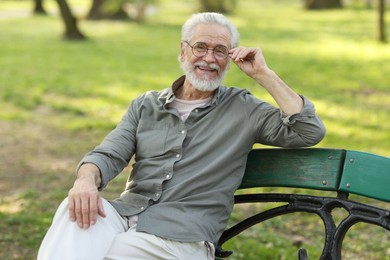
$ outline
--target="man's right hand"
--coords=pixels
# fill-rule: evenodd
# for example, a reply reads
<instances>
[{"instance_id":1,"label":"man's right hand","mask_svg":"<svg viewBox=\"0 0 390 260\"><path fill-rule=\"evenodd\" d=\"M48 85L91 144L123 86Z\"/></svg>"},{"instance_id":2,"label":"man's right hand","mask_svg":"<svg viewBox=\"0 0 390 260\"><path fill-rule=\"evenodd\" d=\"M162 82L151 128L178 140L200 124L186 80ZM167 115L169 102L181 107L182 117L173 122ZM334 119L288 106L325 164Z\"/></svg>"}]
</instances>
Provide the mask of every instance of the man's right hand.
<instances>
[{"instance_id":1,"label":"man's right hand","mask_svg":"<svg viewBox=\"0 0 390 260\"><path fill-rule=\"evenodd\" d=\"M80 228L86 229L95 224L97 220L97 216L98 214L103 217L107 217L103 207L102 200L100 196L97 188L100 184L101 180L100 175L100 170L96 165L87 163L81 166L78 171L77 178L73 186L70 190L68 194L69 206L69 216L71 221L77 221Z\"/></svg>"}]
</instances>

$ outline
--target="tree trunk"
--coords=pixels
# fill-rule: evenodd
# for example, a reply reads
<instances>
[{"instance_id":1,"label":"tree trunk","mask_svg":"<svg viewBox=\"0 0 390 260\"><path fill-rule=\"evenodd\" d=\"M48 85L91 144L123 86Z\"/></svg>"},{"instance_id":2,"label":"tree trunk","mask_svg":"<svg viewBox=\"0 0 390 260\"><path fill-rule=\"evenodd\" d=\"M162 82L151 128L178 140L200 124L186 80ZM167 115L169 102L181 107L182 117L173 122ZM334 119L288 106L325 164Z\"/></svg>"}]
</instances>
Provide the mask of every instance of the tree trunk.
<instances>
[{"instance_id":1,"label":"tree trunk","mask_svg":"<svg viewBox=\"0 0 390 260\"><path fill-rule=\"evenodd\" d=\"M91 7L87 16L87 19L92 20L110 19L117 20L125 20L129 18L126 12L123 7L125 6L119 1L116 4L106 0L93 0L92 3ZM108 9L106 4L109 4Z\"/></svg>"},{"instance_id":2,"label":"tree trunk","mask_svg":"<svg viewBox=\"0 0 390 260\"><path fill-rule=\"evenodd\" d=\"M43 5L43 0L34 0L34 8L33 13L36 14L47 14L47 13L44 8Z\"/></svg>"},{"instance_id":3,"label":"tree trunk","mask_svg":"<svg viewBox=\"0 0 390 260\"><path fill-rule=\"evenodd\" d=\"M365 4L367 9L371 9L373 7L372 0L365 0Z\"/></svg>"},{"instance_id":4,"label":"tree trunk","mask_svg":"<svg viewBox=\"0 0 390 260\"><path fill-rule=\"evenodd\" d=\"M378 41L385 43L386 42L385 25L385 0L378 0L378 24L377 35Z\"/></svg>"},{"instance_id":5,"label":"tree trunk","mask_svg":"<svg viewBox=\"0 0 390 260\"><path fill-rule=\"evenodd\" d=\"M331 9L334 8L342 8L342 5L341 0L305 0L305 8L309 10Z\"/></svg>"},{"instance_id":6,"label":"tree trunk","mask_svg":"<svg viewBox=\"0 0 390 260\"><path fill-rule=\"evenodd\" d=\"M203 12L212 12L227 13L231 13L234 9L236 6L236 0L200 0L200 10Z\"/></svg>"},{"instance_id":7,"label":"tree trunk","mask_svg":"<svg viewBox=\"0 0 390 260\"><path fill-rule=\"evenodd\" d=\"M146 3L148 1L142 0L136 4L137 14L136 18L134 19L139 23L143 23L145 19Z\"/></svg>"},{"instance_id":8,"label":"tree trunk","mask_svg":"<svg viewBox=\"0 0 390 260\"><path fill-rule=\"evenodd\" d=\"M65 28L64 39L75 40L82 40L86 38L80 31L78 28L77 23L77 19L74 17L66 0L56 0L57 4L58 3L62 18L65 25Z\"/></svg>"},{"instance_id":9,"label":"tree trunk","mask_svg":"<svg viewBox=\"0 0 390 260\"><path fill-rule=\"evenodd\" d=\"M101 10L102 6L106 0L93 0L92 3L91 7L87 16L87 19L93 20L97 20L102 19L106 16L104 14Z\"/></svg>"},{"instance_id":10,"label":"tree trunk","mask_svg":"<svg viewBox=\"0 0 390 260\"><path fill-rule=\"evenodd\" d=\"M123 5L119 5L121 6L114 12L110 14L109 14L108 18L114 20L125 20L129 19L129 17L125 10L124 11Z\"/></svg>"}]
</instances>

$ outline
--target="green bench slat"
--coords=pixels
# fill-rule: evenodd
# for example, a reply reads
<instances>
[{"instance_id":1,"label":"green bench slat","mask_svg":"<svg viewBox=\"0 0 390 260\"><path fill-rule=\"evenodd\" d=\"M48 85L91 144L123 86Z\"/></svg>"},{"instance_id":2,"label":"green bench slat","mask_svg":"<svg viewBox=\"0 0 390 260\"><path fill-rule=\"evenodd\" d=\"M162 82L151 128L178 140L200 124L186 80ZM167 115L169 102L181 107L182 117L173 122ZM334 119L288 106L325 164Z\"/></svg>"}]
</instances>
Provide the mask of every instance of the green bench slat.
<instances>
[{"instance_id":1,"label":"green bench slat","mask_svg":"<svg viewBox=\"0 0 390 260\"><path fill-rule=\"evenodd\" d=\"M345 155L345 150L339 149L323 149L319 148L301 149L279 149L272 148L268 149L253 149L248 156L245 175L239 189L258 187L289 187L304 188L336 191L339 186L342 168Z\"/></svg>"},{"instance_id":2,"label":"green bench slat","mask_svg":"<svg viewBox=\"0 0 390 260\"><path fill-rule=\"evenodd\" d=\"M343 175L340 184L339 190L385 201L390 202L390 158L364 152L354 151L347 151L344 167Z\"/></svg>"}]
</instances>

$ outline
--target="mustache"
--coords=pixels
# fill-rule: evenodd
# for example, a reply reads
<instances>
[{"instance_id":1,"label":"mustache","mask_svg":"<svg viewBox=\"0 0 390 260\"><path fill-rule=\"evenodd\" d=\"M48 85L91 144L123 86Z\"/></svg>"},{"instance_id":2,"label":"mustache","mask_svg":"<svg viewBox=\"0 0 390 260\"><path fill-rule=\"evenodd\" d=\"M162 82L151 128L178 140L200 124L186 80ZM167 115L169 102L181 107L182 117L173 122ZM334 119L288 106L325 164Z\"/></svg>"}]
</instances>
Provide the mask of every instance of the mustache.
<instances>
[{"instance_id":1,"label":"mustache","mask_svg":"<svg viewBox=\"0 0 390 260\"><path fill-rule=\"evenodd\" d=\"M203 61L199 61L194 63L194 68L197 67L202 67L208 69L214 69L218 71L218 72L220 71L220 67L219 65L214 63L210 63L210 64Z\"/></svg>"}]
</instances>

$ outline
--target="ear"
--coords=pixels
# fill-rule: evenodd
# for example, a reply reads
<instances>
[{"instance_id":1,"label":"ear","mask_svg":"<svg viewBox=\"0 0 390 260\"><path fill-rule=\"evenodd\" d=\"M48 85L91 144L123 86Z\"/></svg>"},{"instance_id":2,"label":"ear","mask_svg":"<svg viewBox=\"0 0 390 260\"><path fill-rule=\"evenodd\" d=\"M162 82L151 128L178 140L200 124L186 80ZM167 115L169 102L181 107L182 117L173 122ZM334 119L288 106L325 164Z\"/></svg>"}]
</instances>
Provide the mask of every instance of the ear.
<instances>
[{"instance_id":1,"label":"ear","mask_svg":"<svg viewBox=\"0 0 390 260\"><path fill-rule=\"evenodd\" d=\"M180 60L182 63L185 59L185 46L183 42L181 42L180 49Z\"/></svg>"}]
</instances>

